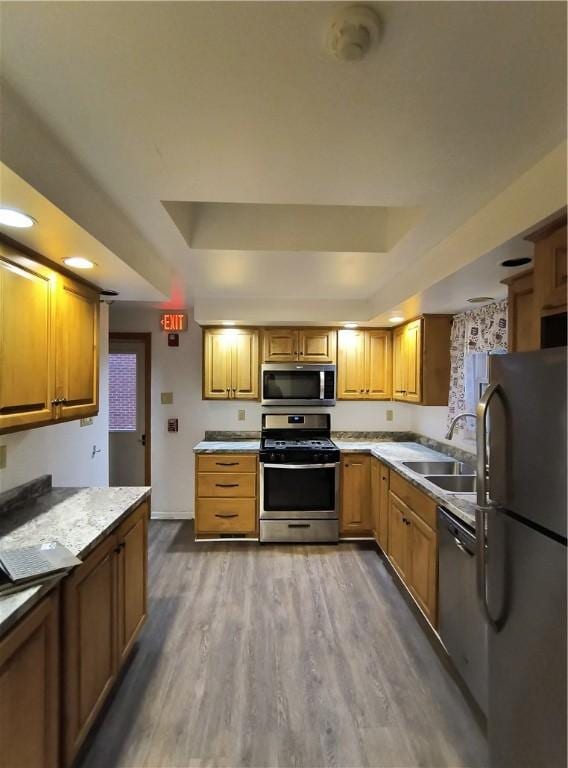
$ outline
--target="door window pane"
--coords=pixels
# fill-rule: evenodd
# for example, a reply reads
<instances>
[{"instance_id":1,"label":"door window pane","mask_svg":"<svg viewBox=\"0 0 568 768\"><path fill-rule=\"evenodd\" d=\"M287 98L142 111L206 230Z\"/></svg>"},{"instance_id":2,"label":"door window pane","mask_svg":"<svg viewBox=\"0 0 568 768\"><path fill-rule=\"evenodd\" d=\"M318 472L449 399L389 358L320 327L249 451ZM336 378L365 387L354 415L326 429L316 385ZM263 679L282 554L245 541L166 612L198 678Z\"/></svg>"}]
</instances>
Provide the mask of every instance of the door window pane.
<instances>
[{"instance_id":1,"label":"door window pane","mask_svg":"<svg viewBox=\"0 0 568 768\"><path fill-rule=\"evenodd\" d=\"M109 431L114 432L121 432L136 431L136 383L137 357L135 353L109 353Z\"/></svg>"}]
</instances>

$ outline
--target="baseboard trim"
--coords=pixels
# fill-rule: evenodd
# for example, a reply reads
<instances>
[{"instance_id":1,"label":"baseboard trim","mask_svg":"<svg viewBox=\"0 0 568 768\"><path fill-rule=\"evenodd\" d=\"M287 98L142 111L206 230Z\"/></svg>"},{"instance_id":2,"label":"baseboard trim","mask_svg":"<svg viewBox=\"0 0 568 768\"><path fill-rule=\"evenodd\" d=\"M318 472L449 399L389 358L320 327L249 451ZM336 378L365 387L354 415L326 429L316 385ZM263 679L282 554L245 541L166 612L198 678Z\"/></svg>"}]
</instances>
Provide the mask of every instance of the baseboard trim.
<instances>
[{"instance_id":1,"label":"baseboard trim","mask_svg":"<svg viewBox=\"0 0 568 768\"><path fill-rule=\"evenodd\" d=\"M151 510L151 519L162 520L183 520L194 519L194 514L188 511L184 512L167 512L156 510Z\"/></svg>"}]
</instances>

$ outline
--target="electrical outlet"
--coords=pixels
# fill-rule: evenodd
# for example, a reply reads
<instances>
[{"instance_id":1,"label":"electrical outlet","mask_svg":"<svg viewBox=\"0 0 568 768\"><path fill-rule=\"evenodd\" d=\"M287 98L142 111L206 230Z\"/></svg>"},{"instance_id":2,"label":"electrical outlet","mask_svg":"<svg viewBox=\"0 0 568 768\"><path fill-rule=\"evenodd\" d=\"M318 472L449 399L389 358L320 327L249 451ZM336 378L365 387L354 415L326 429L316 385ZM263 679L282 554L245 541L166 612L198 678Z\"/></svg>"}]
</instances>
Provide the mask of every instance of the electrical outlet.
<instances>
[{"instance_id":1,"label":"electrical outlet","mask_svg":"<svg viewBox=\"0 0 568 768\"><path fill-rule=\"evenodd\" d=\"M246 416L246 413L244 409L239 409L238 412L238 420L240 421L244 421Z\"/></svg>"},{"instance_id":2,"label":"electrical outlet","mask_svg":"<svg viewBox=\"0 0 568 768\"><path fill-rule=\"evenodd\" d=\"M91 417L85 417L80 419L80 427L84 427L89 426L93 424L93 418Z\"/></svg>"},{"instance_id":3,"label":"electrical outlet","mask_svg":"<svg viewBox=\"0 0 568 768\"><path fill-rule=\"evenodd\" d=\"M392 409L388 409L386 412L386 421L391 422L394 420L394 412Z\"/></svg>"},{"instance_id":4,"label":"electrical outlet","mask_svg":"<svg viewBox=\"0 0 568 768\"><path fill-rule=\"evenodd\" d=\"M173 404L173 392L162 392L161 395L161 404L164 405L168 405Z\"/></svg>"},{"instance_id":5,"label":"electrical outlet","mask_svg":"<svg viewBox=\"0 0 568 768\"><path fill-rule=\"evenodd\" d=\"M5 445L1 445L0 448L0 469L2 469L6 468L7 464L7 446Z\"/></svg>"}]
</instances>

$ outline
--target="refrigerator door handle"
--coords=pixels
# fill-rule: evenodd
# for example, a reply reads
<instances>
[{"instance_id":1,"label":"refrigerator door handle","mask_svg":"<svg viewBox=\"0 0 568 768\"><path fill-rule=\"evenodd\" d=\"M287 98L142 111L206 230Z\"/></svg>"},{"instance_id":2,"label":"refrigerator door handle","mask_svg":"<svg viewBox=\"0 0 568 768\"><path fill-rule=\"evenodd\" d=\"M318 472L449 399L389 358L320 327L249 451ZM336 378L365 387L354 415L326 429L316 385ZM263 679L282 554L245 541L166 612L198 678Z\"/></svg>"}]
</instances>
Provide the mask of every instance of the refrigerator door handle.
<instances>
[{"instance_id":1,"label":"refrigerator door handle","mask_svg":"<svg viewBox=\"0 0 568 768\"><path fill-rule=\"evenodd\" d=\"M488 508L487 489L487 469L488 465L487 448L487 417L490 401L500 390L499 384L490 384L485 390L476 408L477 422L477 471L476 544L477 553L476 561L477 589L478 597L482 612L488 624L492 629L497 630L497 625L491 616L487 602L487 572L486 516Z\"/></svg>"}]
</instances>

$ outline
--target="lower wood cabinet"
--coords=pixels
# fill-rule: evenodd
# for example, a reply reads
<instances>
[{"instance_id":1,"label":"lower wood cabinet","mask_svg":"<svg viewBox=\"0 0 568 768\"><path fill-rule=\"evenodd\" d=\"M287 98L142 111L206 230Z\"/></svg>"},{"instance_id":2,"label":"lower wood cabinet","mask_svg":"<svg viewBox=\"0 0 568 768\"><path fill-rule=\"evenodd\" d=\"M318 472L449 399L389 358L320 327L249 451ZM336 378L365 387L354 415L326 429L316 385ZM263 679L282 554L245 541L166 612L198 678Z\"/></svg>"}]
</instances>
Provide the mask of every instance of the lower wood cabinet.
<instances>
[{"instance_id":1,"label":"lower wood cabinet","mask_svg":"<svg viewBox=\"0 0 568 768\"><path fill-rule=\"evenodd\" d=\"M127 656L146 617L147 609L147 523L149 511L148 502L143 502L117 529L103 540L63 583L63 764L69 767L89 731L116 679L120 666Z\"/></svg>"},{"instance_id":2,"label":"lower wood cabinet","mask_svg":"<svg viewBox=\"0 0 568 768\"><path fill-rule=\"evenodd\" d=\"M437 622L437 552L436 507L435 502L413 486L396 473L391 470L388 510L388 536L387 555L392 565L427 618L435 628Z\"/></svg>"},{"instance_id":3,"label":"lower wood cabinet","mask_svg":"<svg viewBox=\"0 0 568 768\"><path fill-rule=\"evenodd\" d=\"M375 458L371 458L371 498L373 529L375 539L381 548L386 552L388 543L388 514L389 492L389 469L381 462Z\"/></svg>"},{"instance_id":4,"label":"lower wood cabinet","mask_svg":"<svg viewBox=\"0 0 568 768\"><path fill-rule=\"evenodd\" d=\"M257 511L258 459L256 454L227 454L207 455L196 456L196 471L195 526L196 536L255 535L258 529L257 520Z\"/></svg>"},{"instance_id":5,"label":"lower wood cabinet","mask_svg":"<svg viewBox=\"0 0 568 768\"><path fill-rule=\"evenodd\" d=\"M373 526L371 499L371 456L364 454L347 454L341 457L341 500L340 523L340 536L372 536Z\"/></svg>"},{"instance_id":6,"label":"lower wood cabinet","mask_svg":"<svg viewBox=\"0 0 568 768\"><path fill-rule=\"evenodd\" d=\"M29 612L19 623L0 640L0 768L57 768L59 759L59 627L58 592L54 591Z\"/></svg>"}]
</instances>

